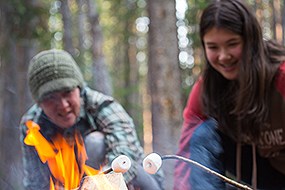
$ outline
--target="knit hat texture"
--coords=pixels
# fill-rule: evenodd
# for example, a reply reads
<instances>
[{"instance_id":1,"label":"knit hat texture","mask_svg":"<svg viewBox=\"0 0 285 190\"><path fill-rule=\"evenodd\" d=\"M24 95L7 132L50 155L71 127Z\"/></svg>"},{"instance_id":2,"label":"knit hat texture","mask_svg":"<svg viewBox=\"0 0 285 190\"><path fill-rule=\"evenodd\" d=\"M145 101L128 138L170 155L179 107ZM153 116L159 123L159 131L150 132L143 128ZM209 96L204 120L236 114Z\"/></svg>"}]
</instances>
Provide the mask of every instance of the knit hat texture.
<instances>
[{"instance_id":1,"label":"knit hat texture","mask_svg":"<svg viewBox=\"0 0 285 190\"><path fill-rule=\"evenodd\" d=\"M50 50L46 50L41 52L32 58L29 65L28 72L28 77L29 87L32 95L35 101L37 102L41 101L44 96L52 92L63 90L70 90L76 87L82 87L84 82L82 74L77 64L70 54L63 50L59 50L54 49Z\"/></svg>"}]
</instances>

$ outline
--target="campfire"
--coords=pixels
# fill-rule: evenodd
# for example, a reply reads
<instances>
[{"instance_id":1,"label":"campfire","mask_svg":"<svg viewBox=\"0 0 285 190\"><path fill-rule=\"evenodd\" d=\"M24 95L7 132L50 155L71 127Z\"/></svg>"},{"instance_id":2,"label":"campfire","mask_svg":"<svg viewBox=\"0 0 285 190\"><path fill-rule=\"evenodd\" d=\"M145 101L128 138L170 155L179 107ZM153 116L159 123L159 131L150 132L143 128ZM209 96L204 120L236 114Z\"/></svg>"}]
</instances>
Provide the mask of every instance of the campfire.
<instances>
[{"instance_id":1,"label":"campfire","mask_svg":"<svg viewBox=\"0 0 285 190\"><path fill-rule=\"evenodd\" d=\"M125 182L124 182L122 173L127 172L131 165L130 159L124 155L119 156L115 159L113 161L110 168L105 171L95 169L85 164L86 160L88 159L83 140L80 133L77 131L69 137L64 137L60 134L58 134L49 141L40 133L40 126L32 121L27 121L26 125L28 129L26 138L24 139L24 143L30 146L34 146L37 151L40 158L43 163L47 163L51 172L50 181L50 190L56 190L60 189L69 190L98 190L96 189L105 190L126 190L127 188Z\"/></svg>"}]
</instances>

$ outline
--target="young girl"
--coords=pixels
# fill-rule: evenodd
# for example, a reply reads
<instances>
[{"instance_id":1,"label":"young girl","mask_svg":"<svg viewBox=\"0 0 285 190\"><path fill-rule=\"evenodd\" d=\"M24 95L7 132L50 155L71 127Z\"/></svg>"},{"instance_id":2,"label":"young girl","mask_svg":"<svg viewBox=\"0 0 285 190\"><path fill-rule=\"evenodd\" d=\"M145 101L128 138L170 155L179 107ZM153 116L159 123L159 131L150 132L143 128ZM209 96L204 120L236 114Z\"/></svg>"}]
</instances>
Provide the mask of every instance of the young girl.
<instances>
[{"instance_id":1,"label":"young girl","mask_svg":"<svg viewBox=\"0 0 285 190\"><path fill-rule=\"evenodd\" d=\"M285 54L285 48L270 40L264 40L261 28L255 16L246 5L239 0L215 0L203 11L200 22L200 36L205 54L206 64L202 75L195 84L189 97L187 105L184 111L184 122L180 140L178 154L196 161L217 172L224 175L228 174L234 179L250 186L254 189L285 189ZM196 167L178 161L175 172L175 189L212 190L219 190L226 189L228 185L217 177Z\"/></svg>"}]
</instances>

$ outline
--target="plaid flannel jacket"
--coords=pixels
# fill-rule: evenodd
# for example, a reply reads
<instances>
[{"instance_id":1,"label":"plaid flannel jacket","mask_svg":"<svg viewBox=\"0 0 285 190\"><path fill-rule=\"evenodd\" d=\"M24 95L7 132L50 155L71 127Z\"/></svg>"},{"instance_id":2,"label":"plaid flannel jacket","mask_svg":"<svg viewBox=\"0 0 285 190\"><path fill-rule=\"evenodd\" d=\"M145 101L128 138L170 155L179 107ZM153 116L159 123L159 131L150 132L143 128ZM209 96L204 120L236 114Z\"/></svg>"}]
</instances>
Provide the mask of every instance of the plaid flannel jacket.
<instances>
[{"instance_id":1,"label":"plaid flannel jacket","mask_svg":"<svg viewBox=\"0 0 285 190\"><path fill-rule=\"evenodd\" d=\"M101 131L105 136L105 142L107 146L106 160L109 165L115 157L123 154L129 157L132 162L132 167L123 175L127 184L130 181L135 177L137 165L142 163L143 156L143 149L138 139L132 119L130 117L119 103L112 98L101 93L93 90L85 86L81 91L81 96L82 100L81 107L80 116L77 123L72 127L79 129L84 139L84 137L89 133L93 131ZM31 190L35 189L38 190L49 189L49 181L50 173L47 164L42 164L34 147L24 144L24 139L26 135L27 128L25 124L26 121L31 120L39 124L41 128L40 132L48 139L54 134L58 127L51 123L40 107L35 104L27 112L22 118L20 124L21 136L20 138L22 146L24 171L25 176L23 180L25 188Z\"/></svg>"}]
</instances>

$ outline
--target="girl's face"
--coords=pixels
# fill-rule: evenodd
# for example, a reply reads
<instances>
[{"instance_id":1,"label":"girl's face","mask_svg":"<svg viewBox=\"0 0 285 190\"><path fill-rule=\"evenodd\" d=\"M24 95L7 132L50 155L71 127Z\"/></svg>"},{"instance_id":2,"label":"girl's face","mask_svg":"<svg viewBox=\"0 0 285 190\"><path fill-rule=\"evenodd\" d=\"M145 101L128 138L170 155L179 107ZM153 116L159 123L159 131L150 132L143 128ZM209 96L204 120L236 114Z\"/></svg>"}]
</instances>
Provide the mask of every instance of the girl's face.
<instances>
[{"instance_id":1,"label":"girl's face","mask_svg":"<svg viewBox=\"0 0 285 190\"><path fill-rule=\"evenodd\" d=\"M68 128L73 126L76 122L78 115L79 117L80 111L80 103L81 101L80 96L80 92L79 88L75 88L75 89L68 91L64 91L54 92L48 95L40 102L40 106L43 110L44 112L53 123L62 128Z\"/></svg>"},{"instance_id":2,"label":"girl's face","mask_svg":"<svg viewBox=\"0 0 285 190\"><path fill-rule=\"evenodd\" d=\"M204 36L203 39L205 47L206 56L209 62L213 68L217 71L225 78L229 80L233 80L237 79L241 62L242 51L243 47L243 40L241 36L228 30L214 27L207 32Z\"/></svg>"}]
</instances>

